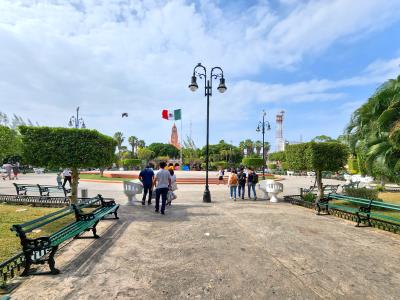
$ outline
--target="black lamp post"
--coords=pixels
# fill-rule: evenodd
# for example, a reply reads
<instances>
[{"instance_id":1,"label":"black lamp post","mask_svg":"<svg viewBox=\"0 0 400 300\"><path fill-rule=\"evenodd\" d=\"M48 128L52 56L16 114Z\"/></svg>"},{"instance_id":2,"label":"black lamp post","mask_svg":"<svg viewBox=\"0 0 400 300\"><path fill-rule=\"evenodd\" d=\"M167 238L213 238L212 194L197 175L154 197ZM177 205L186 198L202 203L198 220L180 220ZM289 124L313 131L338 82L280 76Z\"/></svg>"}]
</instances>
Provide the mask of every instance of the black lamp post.
<instances>
[{"instance_id":1,"label":"black lamp post","mask_svg":"<svg viewBox=\"0 0 400 300\"><path fill-rule=\"evenodd\" d=\"M82 117L79 117L79 107L77 107L76 112L76 116L72 116L69 121L69 124L68 122L69 127L82 128L86 128L86 126Z\"/></svg>"},{"instance_id":2,"label":"black lamp post","mask_svg":"<svg viewBox=\"0 0 400 300\"><path fill-rule=\"evenodd\" d=\"M270 123L267 121L265 121L266 112L263 109L263 118L262 122L260 121L257 127L256 131L259 132L261 131L262 133L262 138L263 156L263 180L265 180L265 131L271 129Z\"/></svg>"},{"instance_id":3,"label":"black lamp post","mask_svg":"<svg viewBox=\"0 0 400 300\"><path fill-rule=\"evenodd\" d=\"M209 163L209 97L212 96L212 80L220 78L220 82L217 89L220 93L224 93L227 89L225 85L225 79L223 74L223 70L219 67L212 67L210 74L208 79L207 76L207 71L205 67L199 62L194 69L193 74L191 79L191 83L189 86L190 90L194 92L198 89L197 78L204 79L205 91L205 95L207 98L207 125L206 148L206 181L205 190L203 196L203 202L211 202L211 197L209 189L208 179Z\"/></svg>"}]
</instances>

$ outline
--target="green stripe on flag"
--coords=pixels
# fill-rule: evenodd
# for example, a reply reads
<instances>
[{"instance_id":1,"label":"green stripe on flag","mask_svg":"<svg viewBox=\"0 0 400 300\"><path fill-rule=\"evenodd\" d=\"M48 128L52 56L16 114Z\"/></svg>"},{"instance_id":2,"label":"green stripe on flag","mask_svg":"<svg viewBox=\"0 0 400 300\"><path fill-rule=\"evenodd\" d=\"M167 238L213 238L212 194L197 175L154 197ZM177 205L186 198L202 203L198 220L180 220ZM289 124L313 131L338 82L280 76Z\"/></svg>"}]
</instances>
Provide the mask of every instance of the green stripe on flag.
<instances>
[{"instance_id":1,"label":"green stripe on flag","mask_svg":"<svg viewBox=\"0 0 400 300\"><path fill-rule=\"evenodd\" d=\"M176 109L178 110L174 110L174 119L175 121L180 120L181 120L181 109Z\"/></svg>"}]
</instances>

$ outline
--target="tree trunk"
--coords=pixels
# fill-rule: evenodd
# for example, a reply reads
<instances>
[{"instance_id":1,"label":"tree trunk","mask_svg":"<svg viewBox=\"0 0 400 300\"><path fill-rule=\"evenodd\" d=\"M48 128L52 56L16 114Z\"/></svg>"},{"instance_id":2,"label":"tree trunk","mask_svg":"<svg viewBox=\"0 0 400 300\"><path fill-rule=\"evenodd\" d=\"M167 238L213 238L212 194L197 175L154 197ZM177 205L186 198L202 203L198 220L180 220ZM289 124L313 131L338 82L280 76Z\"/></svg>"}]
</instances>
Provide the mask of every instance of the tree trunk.
<instances>
[{"instance_id":1,"label":"tree trunk","mask_svg":"<svg viewBox=\"0 0 400 300\"><path fill-rule=\"evenodd\" d=\"M74 167L73 169L72 167L72 178L71 195L71 203L76 203L77 201L78 194L78 190L79 176L78 169Z\"/></svg>"},{"instance_id":2,"label":"tree trunk","mask_svg":"<svg viewBox=\"0 0 400 300\"><path fill-rule=\"evenodd\" d=\"M318 189L318 195L317 200L319 200L323 198L324 196L323 186L322 179L322 171L318 170L316 172L316 181Z\"/></svg>"}]
</instances>

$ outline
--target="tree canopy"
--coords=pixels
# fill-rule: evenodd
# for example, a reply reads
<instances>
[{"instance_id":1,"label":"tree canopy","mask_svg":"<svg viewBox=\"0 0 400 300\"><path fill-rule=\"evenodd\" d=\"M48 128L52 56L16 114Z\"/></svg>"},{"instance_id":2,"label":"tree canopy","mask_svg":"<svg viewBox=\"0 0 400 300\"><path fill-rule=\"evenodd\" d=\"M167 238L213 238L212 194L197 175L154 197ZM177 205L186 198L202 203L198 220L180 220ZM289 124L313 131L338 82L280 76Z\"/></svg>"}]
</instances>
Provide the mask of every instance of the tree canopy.
<instances>
[{"instance_id":1,"label":"tree canopy","mask_svg":"<svg viewBox=\"0 0 400 300\"><path fill-rule=\"evenodd\" d=\"M156 157L163 156L167 156L171 158L177 158L180 156L180 152L177 148L170 144L158 143L151 143L147 148L152 151L154 152L154 156Z\"/></svg>"},{"instance_id":2,"label":"tree canopy","mask_svg":"<svg viewBox=\"0 0 400 300\"><path fill-rule=\"evenodd\" d=\"M21 153L21 143L20 138L15 130L8 128L10 127L0 125L0 165L6 157L20 155Z\"/></svg>"},{"instance_id":3,"label":"tree canopy","mask_svg":"<svg viewBox=\"0 0 400 300\"><path fill-rule=\"evenodd\" d=\"M343 139L349 146L352 152L358 159L360 169L362 173L389 180L400 181L400 75L395 79L389 80L377 89L377 91L368 99L369 100L354 112Z\"/></svg>"}]
</instances>

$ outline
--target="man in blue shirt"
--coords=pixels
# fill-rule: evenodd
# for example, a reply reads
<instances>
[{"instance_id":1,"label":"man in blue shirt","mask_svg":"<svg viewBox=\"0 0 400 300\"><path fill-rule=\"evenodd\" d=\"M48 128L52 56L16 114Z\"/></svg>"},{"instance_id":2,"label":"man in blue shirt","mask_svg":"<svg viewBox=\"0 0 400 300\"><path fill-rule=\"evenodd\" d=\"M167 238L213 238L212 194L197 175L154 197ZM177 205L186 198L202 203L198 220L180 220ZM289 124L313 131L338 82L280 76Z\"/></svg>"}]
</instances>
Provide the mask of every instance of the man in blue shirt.
<instances>
[{"instance_id":1,"label":"man in blue shirt","mask_svg":"<svg viewBox=\"0 0 400 300\"><path fill-rule=\"evenodd\" d=\"M155 176L154 172L150 165L147 165L145 169L140 172L139 177L139 178L143 185L144 190L143 195L142 201L142 205L145 205L145 200L148 192L149 194L148 201L148 205L152 204L151 203L153 184L154 176Z\"/></svg>"}]
</instances>

